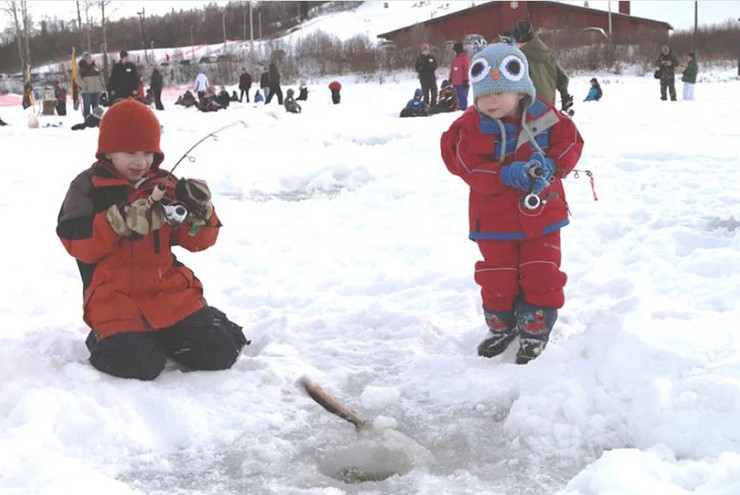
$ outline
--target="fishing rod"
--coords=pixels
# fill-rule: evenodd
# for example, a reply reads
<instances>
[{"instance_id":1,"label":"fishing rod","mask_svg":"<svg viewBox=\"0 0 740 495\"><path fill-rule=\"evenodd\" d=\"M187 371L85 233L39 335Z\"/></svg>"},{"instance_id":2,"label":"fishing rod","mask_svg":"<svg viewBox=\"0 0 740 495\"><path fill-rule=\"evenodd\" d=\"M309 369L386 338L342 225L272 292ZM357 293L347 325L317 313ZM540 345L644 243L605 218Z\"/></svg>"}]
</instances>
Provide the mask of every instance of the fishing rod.
<instances>
[{"instance_id":1,"label":"fishing rod","mask_svg":"<svg viewBox=\"0 0 740 495\"><path fill-rule=\"evenodd\" d=\"M166 183L160 183L154 188L147 201L148 208L158 204L161 209L166 222L170 225L178 225L185 221L189 213L188 206L181 201L176 201L165 204L161 202L164 196L166 189ZM247 127L246 121L238 120L221 127L209 133L198 141L185 152L168 173L172 175L177 166L186 158L191 162L197 161L195 157L190 155L193 150L207 139L212 138L218 142L218 133L239 124Z\"/></svg>"},{"instance_id":2,"label":"fishing rod","mask_svg":"<svg viewBox=\"0 0 740 495\"><path fill-rule=\"evenodd\" d=\"M198 141L186 151L169 172L172 174L179 164L186 158L191 162L196 161L196 158L190 155L190 152L194 150L198 146L208 138L212 138L216 141L218 141L218 134L222 131L232 127L238 124L242 124L244 127L248 127L246 122L242 120L238 120L217 129L209 133Z\"/></svg>"}]
</instances>

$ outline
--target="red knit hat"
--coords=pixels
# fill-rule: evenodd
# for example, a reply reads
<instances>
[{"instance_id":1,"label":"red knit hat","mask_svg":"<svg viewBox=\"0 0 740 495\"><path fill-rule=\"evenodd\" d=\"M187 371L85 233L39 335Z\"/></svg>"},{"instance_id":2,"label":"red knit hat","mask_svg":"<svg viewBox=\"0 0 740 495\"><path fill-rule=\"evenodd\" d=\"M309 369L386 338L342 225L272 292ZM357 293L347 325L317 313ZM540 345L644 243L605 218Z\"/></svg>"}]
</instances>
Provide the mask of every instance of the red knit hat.
<instances>
[{"instance_id":1,"label":"red knit hat","mask_svg":"<svg viewBox=\"0 0 740 495\"><path fill-rule=\"evenodd\" d=\"M98 149L96 155L97 159L105 159L104 154L115 152L134 152L138 151L153 152L155 156L151 167L155 170L164 159L164 155L160 148L160 123L152 110L148 107L132 98L128 98L112 105L105 113L100 122L98 142Z\"/></svg>"}]
</instances>

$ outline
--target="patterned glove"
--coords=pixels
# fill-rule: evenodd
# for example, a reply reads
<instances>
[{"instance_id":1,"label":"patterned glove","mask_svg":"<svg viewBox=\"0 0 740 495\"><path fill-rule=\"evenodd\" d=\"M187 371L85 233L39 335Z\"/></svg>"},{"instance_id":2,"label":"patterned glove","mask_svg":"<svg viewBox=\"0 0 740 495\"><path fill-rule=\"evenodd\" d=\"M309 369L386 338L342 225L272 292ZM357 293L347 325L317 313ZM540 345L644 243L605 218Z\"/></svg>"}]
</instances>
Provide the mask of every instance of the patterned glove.
<instances>
[{"instance_id":1,"label":"patterned glove","mask_svg":"<svg viewBox=\"0 0 740 495\"><path fill-rule=\"evenodd\" d=\"M207 184L204 180L196 179L180 179L177 184L175 190L175 194L176 198L187 206L189 213L187 221L194 225L198 224L201 225L205 224L213 215L214 209L211 199L211 193Z\"/></svg>"},{"instance_id":2,"label":"patterned glove","mask_svg":"<svg viewBox=\"0 0 740 495\"><path fill-rule=\"evenodd\" d=\"M555 161L539 152L536 152L531 155L529 162L527 162L528 174L532 177L536 177L532 188L532 192L538 195L551 184L556 170L554 162Z\"/></svg>"},{"instance_id":3,"label":"patterned glove","mask_svg":"<svg viewBox=\"0 0 740 495\"><path fill-rule=\"evenodd\" d=\"M113 230L118 236L128 238L135 234L143 236L153 231L160 229L165 222L161 209L153 207L148 203L147 199L142 198L136 200L130 204L122 206L117 205L113 205L108 208L106 214L107 219Z\"/></svg>"},{"instance_id":4,"label":"patterned glove","mask_svg":"<svg viewBox=\"0 0 740 495\"><path fill-rule=\"evenodd\" d=\"M501 167L500 176L502 181L506 186L520 189L525 191L529 191L530 183L529 166L529 162L518 161L505 166Z\"/></svg>"}]
</instances>

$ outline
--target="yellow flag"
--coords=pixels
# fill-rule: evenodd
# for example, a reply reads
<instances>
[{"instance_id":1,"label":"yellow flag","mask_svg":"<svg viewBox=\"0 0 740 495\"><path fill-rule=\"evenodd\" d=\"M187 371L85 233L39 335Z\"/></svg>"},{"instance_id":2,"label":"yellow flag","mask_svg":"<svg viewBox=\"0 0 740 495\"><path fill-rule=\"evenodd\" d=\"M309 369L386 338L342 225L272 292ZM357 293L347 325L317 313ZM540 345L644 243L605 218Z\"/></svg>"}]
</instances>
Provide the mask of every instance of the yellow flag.
<instances>
[{"instance_id":1,"label":"yellow flag","mask_svg":"<svg viewBox=\"0 0 740 495\"><path fill-rule=\"evenodd\" d=\"M76 80L78 72L78 67L76 57L75 46L72 50L71 75L71 80L70 85L73 103L74 110L78 110L80 103L80 92Z\"/></svg>"}]
</instances>

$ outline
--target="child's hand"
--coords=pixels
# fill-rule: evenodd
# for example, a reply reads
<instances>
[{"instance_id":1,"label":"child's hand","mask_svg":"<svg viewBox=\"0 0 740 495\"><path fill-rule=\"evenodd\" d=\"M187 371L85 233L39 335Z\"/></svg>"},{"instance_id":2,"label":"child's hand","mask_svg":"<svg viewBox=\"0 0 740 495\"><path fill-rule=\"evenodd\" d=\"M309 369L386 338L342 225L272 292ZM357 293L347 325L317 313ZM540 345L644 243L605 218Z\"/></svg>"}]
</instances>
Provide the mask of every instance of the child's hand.
<instances>
[{"instance_id":1,"label":"child's hand","mask_svg":"<svg viewBox=\"0 0 740 495\"><path fill-rule=\"evenodd\" d=\"M528 163L530 176L535 177L534 183L532 186L532 191L534 194L538 194L548 187L554 179L554 174L556 170L554 162L552 159L539 152L536 152L532 154Z\"/></svg>"},{"instance_id":2,"label":"child's hand","mask_svg":"<svg viewBox=\"0 0 740 495\"><path fill-rule=\"evenodd\" d=\"M190 213L188 217L189 221L202 224L207 222L213 214L214 208L211 199L211 193L206 181L198 179L180 179L177 184L175 191L176 199L184 203L187 207Z\"/></svg>"},{"instance_id":3,"label":"child's hand","mask_svg":"<svg viewBox=\"0 0 740 495\"><path fill-rule=\"evenodd\" d=\"M529 191L530 186L529 163L530 162L518 161L502 167L500 173L501 180L506 186L520 189L525 191Z\"/></svg>"}]
</instances>

